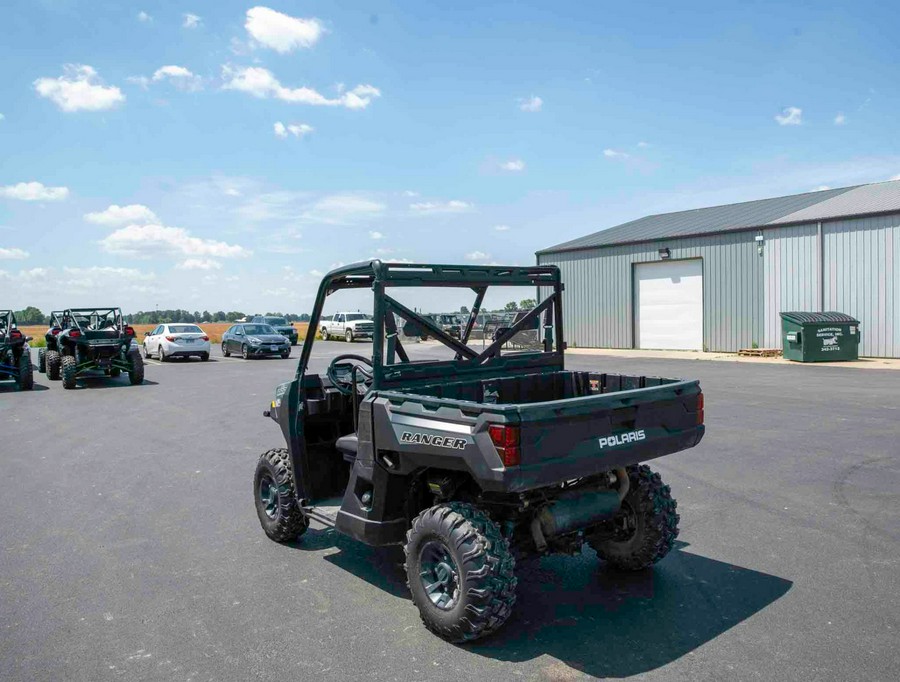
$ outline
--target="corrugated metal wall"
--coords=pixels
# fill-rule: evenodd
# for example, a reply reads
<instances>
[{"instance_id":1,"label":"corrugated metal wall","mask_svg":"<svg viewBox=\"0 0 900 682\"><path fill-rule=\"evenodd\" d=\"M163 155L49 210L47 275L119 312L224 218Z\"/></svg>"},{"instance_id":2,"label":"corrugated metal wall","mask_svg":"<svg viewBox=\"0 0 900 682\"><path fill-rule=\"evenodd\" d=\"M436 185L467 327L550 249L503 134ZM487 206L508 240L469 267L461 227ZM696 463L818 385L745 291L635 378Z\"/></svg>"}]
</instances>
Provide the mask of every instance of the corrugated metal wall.
<instances>
[{"instance_id":1,"label":"corrugated metal wall","mask_svg":"<svg viewBox=\"0 0 900 682\"><path fill-rule=\"evenodd\" d=\"M824 293L825 309L848 313L860 320L862 337L860 355L879 357L900 357L900 214L823 223L824 259Z\"/></svg>"},{"instance_id":2,"label":"corrugated metal wall","mask_svg":"<svg viewBox=\"0 0 900 682\"><path fill-rule=\"evenodd\" d=\"M704 345L711 351L735 351L756 343L762 345L764 333L764 258L758 256L754 232L737 232L696 238L675 239L643 244L613 246L597 249L539 255L539 264L557 264L567 288L564 297L564 320L569 346L624 348L633 348L633 263L661 260L657 250L669 247L672 259L702 258L704 278Z\"/></svg>"},{"instance_id":3,"label":"corrugated metal wall","mask_svg":"<svg viewBox=\"0 0 900 682\"><path fill-rule=\"evenodd\" d=\"M769 348L782 348L780 311L818 311L818 270L817 225L808 224L764 230L764 261L765 329L764 340L760 345Z\"/></svg>"}]
</instances>

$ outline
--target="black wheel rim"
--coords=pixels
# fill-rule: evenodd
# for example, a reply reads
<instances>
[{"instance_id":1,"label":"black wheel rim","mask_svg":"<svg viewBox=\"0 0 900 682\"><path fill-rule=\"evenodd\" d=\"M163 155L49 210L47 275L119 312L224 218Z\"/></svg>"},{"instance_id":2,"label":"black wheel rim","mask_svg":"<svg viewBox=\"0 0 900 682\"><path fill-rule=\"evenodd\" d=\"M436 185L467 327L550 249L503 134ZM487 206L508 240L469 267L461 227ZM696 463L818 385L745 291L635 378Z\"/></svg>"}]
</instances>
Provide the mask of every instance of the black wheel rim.
<instances>
[{"instance_id":1,"label":"black wheel rim","mask_svg":"<svg viewBox=\"0 0 900 682\"><path fill-rule=\"evenodd\" d=\"M278 488L272 476L268 474L263 474L260 479L258 493L260 502L268 518L273 519L278 515Z\"/></svg>"},{"instance_id":2,"label":"black wheel rim","mask_svg":"<svg viewBox=\"0 0 900 682\"><path fill-rule=\"evenodd\" d=\"M447 547L443 542L432 540L424 545L420 553L420 579L424 590L433 605L442 610L450 610L455 607L459 599L460 588L459 581L459 572L455 562Z\"/></svg>"},{"instance_id":3,"label":"black wheel rim","mask_svg":"<svg viewBox=\"0 0 900 682\"><path fill-rule=\"evenodd\" d=\"M614 540L617 542L628 542L635 536L638 526L637 514L627 500L622 502L620 510L614 518L615 530Z\"/></svg>"}]
</instances>

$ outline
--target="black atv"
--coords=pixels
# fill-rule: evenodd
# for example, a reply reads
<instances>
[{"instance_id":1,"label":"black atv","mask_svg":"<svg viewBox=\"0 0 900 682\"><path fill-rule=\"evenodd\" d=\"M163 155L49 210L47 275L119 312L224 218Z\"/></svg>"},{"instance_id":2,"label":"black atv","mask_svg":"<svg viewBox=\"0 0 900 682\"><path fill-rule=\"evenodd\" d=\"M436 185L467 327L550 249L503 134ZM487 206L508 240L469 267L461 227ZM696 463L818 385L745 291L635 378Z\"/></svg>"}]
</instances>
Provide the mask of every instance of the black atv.
<instances>
[{"instance_id":1,"label":"black atv","mask_svg":"<svg viewBox=\"0 0 900 682\"><path fill-rule=\"evenodd\" d=\"M80 308L64 310L59 319L61 331L55 334L60 360L60 373L64 388L75 389L77 379L92 376L118 377L122 372L126 372L132 385L141 384L144 378L144 365L137 346L132 344L135 336L134 328L125 324L120 308ZM53 379L51 358L48 352L47 363L48 376Z\"/></svg>"},{"instance_id":2,"label":"black atv","mask_svg":"<svg viewBox=\"0 0 900 682\"><path fill-rule=\"evenodd\" d=\"M695 446L703 436L703 396L697 381L565 370L562 318L562 283L556 266L524 267L413 265L370 262L337 268L323 278L309 324L317 329L326 296L344 288L374 291L373 356L345 354L333 358L324 377L307 371L315 335L306 335L295 380L279 385L266 415L278 422L288 446L263 453L254 476L254 502L263 529L274 541L294 541L314 520L370 545L403 545L408 588L427 628L451 642L471 641L498 629L510 615L516 598L515 562L553 552L578 555L587 544L609 565L629 572L647 568L667 555L678 533L679 517L669 487L643 462ZM528 287L547 295L535 308L514 321L485 348L468 344L488 287ZM454 287L475 292L473 308L458 338L387 293L412 287ZM440 342L439 346L418 349L412 360L397 332L397 318ZM538 347L521 351L509 343L518 333L536 327L540 334Z\"/></svg>"},{"instance_id":3,"label":"black atv","mask_svg":"<svg viewBox=\"0 0 900 682\"><path fill-rule=\"evenodd\" d=\"M24 335L18 328L15 316L12 310L0 310L0 379L12 379L20 390L31 390L33 386L33 369L28 342L33 339Z\"/></svg>"},{"instance_id":4,"label":"black atv","mask_svg":"<svg viewBox=\"0 0 900 682\"><path fill-rule=\"evenodd\" d=\"M50 313L50 322L49 327L45 335L45 348L38 349L38 371L41 373L46 373L49 379L54 380L60 380L61 357L57 340L58 335L62 332L62 323L63 311L54 311Z\"/></svg>"}]
</instances>

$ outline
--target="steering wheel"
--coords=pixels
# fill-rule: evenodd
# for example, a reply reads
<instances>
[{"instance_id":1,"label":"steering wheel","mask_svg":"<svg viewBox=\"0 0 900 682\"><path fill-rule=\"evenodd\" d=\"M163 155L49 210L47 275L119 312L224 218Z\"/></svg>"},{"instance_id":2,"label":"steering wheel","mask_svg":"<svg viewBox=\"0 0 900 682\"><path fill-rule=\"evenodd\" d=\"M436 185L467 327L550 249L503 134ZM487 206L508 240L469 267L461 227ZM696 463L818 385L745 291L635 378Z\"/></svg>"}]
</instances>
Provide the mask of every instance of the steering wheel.
<instances>
[{"instance_id":1,"label":"steering wheel","mask_svg":"<svg viewBox=\"0 0 900 682\"><path fill-rule=\"evenodd\" d=\"M333 358L326 371L327 376L338 391L345 395L353 395L353 383L352 378L355 372L359 371L370 379L372 375L366 370L354 365L346 376L339 378L336 371L338 363L349 361L353 361L364 364L371 368L373 365L371 359L355 354L342 354ZM363 384L367 383L363 380Z\"/></svg>"}]
</instances>

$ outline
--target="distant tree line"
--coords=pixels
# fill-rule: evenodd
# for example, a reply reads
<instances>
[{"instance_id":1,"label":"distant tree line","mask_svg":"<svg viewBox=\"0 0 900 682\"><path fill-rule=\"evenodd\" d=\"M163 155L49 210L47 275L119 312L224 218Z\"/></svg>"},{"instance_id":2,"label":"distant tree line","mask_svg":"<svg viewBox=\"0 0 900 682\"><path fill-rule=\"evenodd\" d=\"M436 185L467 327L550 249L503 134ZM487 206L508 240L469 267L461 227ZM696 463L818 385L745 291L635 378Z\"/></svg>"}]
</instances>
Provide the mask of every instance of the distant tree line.
<instances>
[{"instance_id":1,"label":"distant tree line","mask_svg":"<svg viewBox=\"0 0 900 682\"><path fill-rule=\"evenodd\" d=\"M142 311L124 316L127 323L132 324L194 323L233 322L248 316L244 312L236 311L227 312L223 311L196 311L192 312L185 310L166 310ZM14 311L17 322L20 326L49 324L49 315L45 315L40 309L29 305L24 310ZM275 313L268 312L267 316L285 317L289 322L305 322L309 320L309 314Z\"/></svg>"}]
</instances>

